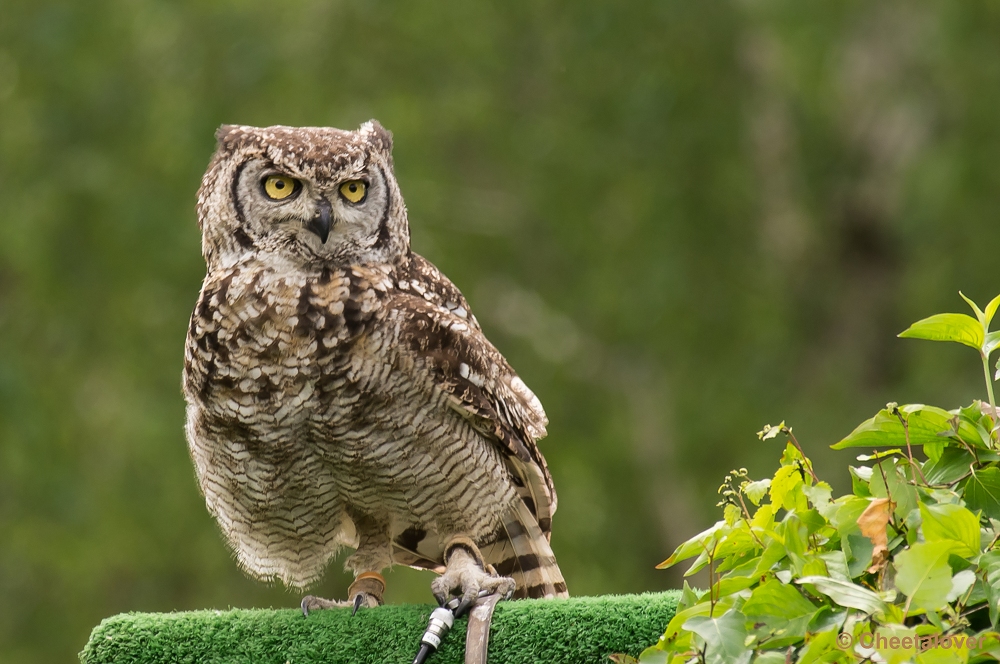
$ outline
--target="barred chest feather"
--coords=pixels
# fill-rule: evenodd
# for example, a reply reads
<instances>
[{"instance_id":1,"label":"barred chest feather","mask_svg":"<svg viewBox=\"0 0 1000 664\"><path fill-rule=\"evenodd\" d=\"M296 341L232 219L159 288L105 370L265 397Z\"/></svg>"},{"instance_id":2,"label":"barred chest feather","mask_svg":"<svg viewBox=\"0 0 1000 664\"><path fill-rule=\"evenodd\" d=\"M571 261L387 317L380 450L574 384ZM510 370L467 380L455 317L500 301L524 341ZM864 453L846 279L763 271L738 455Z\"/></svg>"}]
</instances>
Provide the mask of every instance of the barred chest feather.
<instances>
[{"instance_id":1,"label":"barred chest feather","mask_svg":"<svg viewBox=\"0 0 1000 664\"><path fill-rule=\"evenodd\" d=\"M487 539L498 529L504 512L518 497L505 458L466 417L457 416L448 393L436 387L428 372L413 371L425 358L410 351L413 339L403 339L404 324L413 324L413 312L385 304L402 287L430 307L462 308L443 293L422 286L419 272L400 274L388 267L327 269L309 273L270 261L267 265L251 262L208 277L191 320L185 355L184 391L188 401L187 435L201 490L243 566L256 575L300 586L313 582L342 544L357 547L360 538L382 534L395 540L410 532L465 533L476 539ZM422 342L432 353L435 342Z\"/></svg>"}]
</instances>

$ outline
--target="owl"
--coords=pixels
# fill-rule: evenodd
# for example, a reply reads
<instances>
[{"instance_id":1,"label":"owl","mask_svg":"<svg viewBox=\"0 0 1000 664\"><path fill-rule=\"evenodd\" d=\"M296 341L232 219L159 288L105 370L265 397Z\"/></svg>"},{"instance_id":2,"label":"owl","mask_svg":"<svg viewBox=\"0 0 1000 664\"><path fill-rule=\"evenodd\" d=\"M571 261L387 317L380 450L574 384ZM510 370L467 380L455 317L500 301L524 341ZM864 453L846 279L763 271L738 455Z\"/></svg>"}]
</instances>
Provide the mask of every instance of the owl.
<instances>
[{"instance_id":1,"label":"owl","mask_svg":"<svg viewBox=\"0 0 1000 664\"><path fill-rule=\"evenodd\" d=\"M344 565L356 576L344 601L305 596L302 611L333 606L374 607L383 602L385 568L398 564L437 572L430 589L441 603L456 595L467 605L483 591L532 598L567 596L566 586L549 543L557 492L537 441L546 434L547 418L539 401L484 334L461 292L436 267L410 249L407 213L393 170L391 134L374 120L353 131L324 128L222 126L216 134L217 147L198 193L197 211L207 272L191 318L185 349L186 436L201 492L242 567L253 576L301 589L315 582L343 546L355 549Z\"/></svg>"}]
</instances>

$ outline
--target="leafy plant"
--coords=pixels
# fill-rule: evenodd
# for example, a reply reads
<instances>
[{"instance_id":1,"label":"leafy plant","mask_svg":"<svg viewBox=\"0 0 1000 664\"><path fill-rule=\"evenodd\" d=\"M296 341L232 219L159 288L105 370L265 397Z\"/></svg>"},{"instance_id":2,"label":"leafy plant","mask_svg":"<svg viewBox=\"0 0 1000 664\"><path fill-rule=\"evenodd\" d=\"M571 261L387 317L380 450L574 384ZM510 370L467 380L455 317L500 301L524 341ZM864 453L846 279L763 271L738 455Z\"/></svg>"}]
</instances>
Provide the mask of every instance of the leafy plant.
<instances>
[{"instance_id":1,"label":"leafy plant","mask_svg":"<svg viewBox=\"0 0 1000 664\"><path fill-rule=\"evenodd\" d=\"M995 297L984 310L962 295L977 315L939 314L913 324L898 336L963 343L980 351L990 401L950 410L919 404L889 404L832 447L836 448L890 448L857 457L863 464L850 467L853 493L834 498L830 485L820 480L788 425L766 426L758 434L761 440L788 438L779 467L773 478L753 481L744 469L729 473L720 489L723 520L679 546L660 568L691 560L686 576L707 568L710 581L707 590L695 590L685 582L678 611L657 644L642 653L641 663L765 664L791 662L973 662L996 661L1000 654L1000 431L988 361L1000 343L1000 332L988 331L1000 300Z\"/></svg>"}]
</instances>

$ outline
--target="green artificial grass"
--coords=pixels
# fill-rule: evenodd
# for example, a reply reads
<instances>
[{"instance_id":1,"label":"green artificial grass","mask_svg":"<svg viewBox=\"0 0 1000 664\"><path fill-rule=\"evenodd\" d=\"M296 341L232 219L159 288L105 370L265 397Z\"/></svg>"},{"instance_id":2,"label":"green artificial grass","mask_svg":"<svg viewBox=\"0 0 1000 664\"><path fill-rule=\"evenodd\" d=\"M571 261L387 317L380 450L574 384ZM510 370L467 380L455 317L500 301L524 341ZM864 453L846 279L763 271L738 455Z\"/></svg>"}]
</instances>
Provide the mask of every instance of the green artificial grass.
<instances>
[{"instance_id":1,"label":"green artificial grass","mask_svg":"<svg viewBox=\"0 0 1000 664\"><path fill-rule=\"evenodd\" d=\"M313 612L307 619L297 610L253 610L201 611L165 614L128 613L108 618L95 628L80 658L84 664L320 664L412 663L433 605L397 605L362 610L352 618L349 608ZM497 605L490 630L489 659L490 664L606 664L610 653L626 653L635 656L657 640L676 611L678 591L666 593L502 602ZM438 652L430 657L428 664L461 664L464 660L466 618L458 620Z\"/></svg>"}]
</instances>

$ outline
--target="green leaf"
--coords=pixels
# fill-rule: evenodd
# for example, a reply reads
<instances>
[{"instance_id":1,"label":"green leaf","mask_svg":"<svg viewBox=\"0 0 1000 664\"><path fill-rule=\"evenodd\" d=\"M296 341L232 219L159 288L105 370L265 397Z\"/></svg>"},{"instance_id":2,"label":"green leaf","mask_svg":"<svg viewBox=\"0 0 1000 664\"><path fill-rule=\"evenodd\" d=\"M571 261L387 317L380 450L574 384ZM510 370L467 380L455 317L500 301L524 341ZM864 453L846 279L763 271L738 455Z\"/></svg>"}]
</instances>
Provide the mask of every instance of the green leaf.
<instances>
[{"instance_id":1,"label":"green leaf","mask_svg":"<svg viewBox=\"0 0 1000 664\"><path fill-rule=\"evenodd\" d=\"M969 656L974 664L979 664L983 662L994 661L1000 660L1000 634L995 631L985 631L979 633L978 637L979 643L976 647L969 650Z\"/></svg>"},{"instance_id":2,"label":"green leaf","mask_svg":"<svg viewBox=\"0 0 1000 664\"><path fill-rule=\"evenodd\" d=\"M947 597L948 602L954 602L960 597L964 596L976 581L976 573L970 569L966 569L956 573L952 579L952 588Z\"/></svg>"},{"instance_id":3,"label":"green leaf","mask_svg":"<svg viewBox=\"0 0 1000 664\"><path fill-rule=\"evenodd\" d=\"M984 325L987 329L991 321L996 312L998 307L1000 307L1000 295L996 295L987 305L984 311L985 320Z\"/></svg>"},{"instance_id":4,"label":"green leaf","mask_svg":"<svg viewBox=\"0 0 1000 664\"><path fill-rule=\"evenodd\" d=\"M817 607L810 602L793 586L786 585L777 579L772 579L757 588L742 607L741 612L751 621L756 624L755 632L759 638L766 639L768 648L785 646L801 642L805 637L808 626L817 611Z\"/></svg>"},{"instance_id":5,"label":"green leaf","mask_svg":"<svg viewBox=\"0 0 1000 664\"><path fill-rule=\"evenodd\" d=\"M685 579L683 585L681 598L678 604L678 610L682 610L688 608L697 604L707 591L701 590L696 590L691 587Z\"/></svg>"},{"instance_id":6,"label":"green leaf","mask_svg":"<svg viewBox=\"0 0 1000 664\"><path fill-rule=\"evenodd\" d=\"M980 351L984 338L983 325L976 319L964 314L938 314L921 320L915 323L898 335L901 338L913 338L937 341L951 341L964 344Z\"/></svg>"},{"instance_id":7,"label":"green leaf","mask_svg":"<svg viewBox=\"0 0 1000 664\"><path fill-rule=\"evenodd\" d=\"M986 581L985 588L988 600L990 620L994 630L1000 621L1000 551L991 551L986 553L980 558L979 565L979 569L986 573Z\"/></svg>"},{"instance_id":8,"label":"green leaf","mask_svg":"<svg viewBox=\"0 0 1000 664\"><path fill-rule=\"evenodd\" d=\"M773 566L782 560L786 557L786 550L782 543L772 539L767 545L760 558L760 561L754 574L762 575L771 570Z\"/></svg>"},{"instance_id":9,"label":"green leaf","mask_svg":"<svg viewBox=\"0 0 1000 664\"><path fill-rule=\"evenodd\" d=\"M953 637L951 648L935 647L928 645L927 649L917 655L912 661L918 664L966 664L969 662L970 650L964 647L957 646L957 639ZM959 638L965 636L960 634L955 636ZM973 660L981 663L984 660ZM992 659L988 661L996 661Z\"/></svg>"},{"instance_id":10,"label":"green leaf","mask_svg":"<svg viewBox=\"0 0 1000 664\"><path fill-rule=\"evenodd\" d=\"M900 591L909 597L910 606L917 609L940 610L948 603L948 597L952 590L952 573L947 559L956 547L955 543L947 541L939 541L913 544L909 549L898 554L895 559L897 573L896 584Z\"/></svg>"},{"instance_id":11,"label":"green leaf","mask_svg":"<svg viewBox=\"0 0 1000 664\"><path fill-rule=\"evenodd\" d=\"M776 437L786 425L783 420L779 425L773 426L769 424L765 425L763 429L757 433L759 440L768 440Z\"/></svg>"},{"instance_id":12,"label":"green leaf","mask_svg":"<svg viewBox=\"0 0 1000 664\"><path fill-rule=\"evenodd\" d=\"M677 563L703 553L706 547L711 548L719 539L727 534L730 528L724 521L720 521L710 528L698 534L681 544L668 559L657 565L655 569L662 569L667 568Z\"/></svg>"},{"instance_id":13,"label":"green leaf","mask_svg":"<svg viewBox=\"0 0 1000 664\"><path fill-rule=\"evenodd\" d=\"M639 660L639 664L667 664L670 658L670 653L659 649L654 646L646 649L640 655Z\"/></svg>"},{"instance_id":14,"label":"green leaf","mask_svg":"<svg viewBox=\"0 0 1000 664\"><path fill-rule=\"evenodd\" d=\"M923 474L929 484L950 484L957 481L970 472L970 465L975 461L975 457L965 448L950 446L944 448L937 460L924 465L922 469ZM925 444L925 453L927 448Z\"/></svg>"},{"instance_id":15,"label":"green leaf","mask_svg":"<svg viewBox=\"0 0 1000 664\"><path fill-rule=\"evenodd\" d=\"M691 618L683 625L684 629L698 634L706 643L705 664L745 664L749 662L752 652L744 645L747 634L745 625L746 616L732 608L719 618L704 616Z\"/></svg>"},{"instance_id":16,"label":"green leaf","mask_svg":"<svg viewBox=\"0 0 1000 664\"><path fill-rule=\"evenodd\" d=\"M939 442L935 443L925 443L923 447L924 452L930 462L937 462L945 448L944 442Z\"/></svg>"},{"instance_id":17,"label":"green leaf","mask_svg":"<svg viewBox=\"0 0 1000 664\"><path fill-rule=\"evenodd\" d=\"M928 542L943 541L952 541L956 544L953 553L967 558L978 555L981 547L979 518L966 508L955 504L926 505L921 503L919 508L922 519L921 531Z\"/></svg>"},{"instance_id":18,"label":"green leaf","mask_svg":"<svg viewBox=\"0 0 1000 664\"><path fill-rule=\"evenodd\" d=\"M770 486L770 495L772 504L777 507L783 507L788 510L794 509L795 505L795 497L794 490L798 487L802 485L803 481L800 471L797 467L789 465L778 469Z\"/></svg>"},{"instance_id":19,"label":"green leaf","mask_svg":"<svg viewBox=\"0 0 1000 664\"><path fill-rule=\"evenodd\" d=\"M727 572L725 577L732 577L755 576L755 571L760 560L759 554L754 556L734 556L720 561L716 568L717 573Z\"/></svg>"},{"instance_id":20,"label":"green leaf","mask_svg":"<svg viewBox=\"0 0 1000 664\"><path fill-rule=\"evenodd\" d=\"M984 415L982 408L984 404L979 400L975 400L970 405L959 408L957 411L959 415L975 423L980 421Z\"/></svg>"},{"instance_id":21,"label":"green leaf","mask_svg":"<svg viewBox=\"0 0 1000 664\"><path fill-rule=\"evenodd\" d=\"M823 517L827 519L836 512L837 506L832 503L832 489L828 483L821 481L812 486L807 485L803 487L803 491L810 502Z\"/></svg>"},{"instance_id":22,"label":"green leaf","mask_svg":"<svg viewBox=\"0 0 1000 664\"><path fill-rule=\"evenodd\" d=\"M828 575L833 578L848 581L852 578L845 553L841 550L829 551L819 554L819 558L824 561Z\"/></svg>"},{"instance_id":23,"label":"green leaf","mask_svg":"<svg viewBox=\"0 0 1000 664\"><path fill-rule=\"evenodd\" d=\"M988 518L1000 519L1000 470L996 467L991 467L975 472L960 485L963 490L963 497L969 509L982 512Z\"/></svg>"},{"instance_id":24,"label":"green leaf","mask_svg":"<svg viewBox=\"0 0 1000 664\"><path fill-rule=\"evenodd\" d=\"M988 357L1000 344L1000 331L995 331L986 335L982 348L982 350Z\"/></svg>"},{"instance_id":25,"label":"green leaf","mask_svg":"<svg viewBox=\"0 0 1000 664\"><path fill-rule=\"evenodd\" d=\"M807 528L807 533L811 535L817 532L822 528L828 525L827 520L815 509L810 509L803 511L796 511L798 517Z\"/></svg>"},{"instance_id":26,"label":"green leaf","mask_svg":"<svg viewBox=\"0 0 1000 664\"><path fill-rule=\"evenodd\" d=\"M831 661L826 659L820 660L823 656L841 649L837 645L838 628L835 628L815 634L814 635L799 657L796 664L813 664L820 661Z\"/></svg>"},{"instance_id":27,"label":"green leaf","mask_svg":"<svg viewBox=\"0 0 1000 664\"><path fill-rule=\"evenodd\" d=\"M892 448L894 449L882 450L877 450L869 455L859 455L855 458L860 461L870 461L874 460L877 461L892 456L899 456L901 457L906 456L900 448Z\"/></svg>"},{"instance_id":28,"label":"green leaf","mask_svg":"<svg viewBox=\"0 0 1000 664\"><path fill-rule=\"evenodd\" d=\"M759 579L747 576L737 577L720 579L715 585L716 596L720 597L739 592L756 584Z\"/></svg>"},{"instance_id":29,"label":"green leaf","mask_svg":"<svg viewBox=\"0 0 1000 664\"><path fill-rule=\"evenodd\" d=\"M872 496L879 498L890 498L896 505L894 513L904 520L911 511L916 509L919 502L919 496L915 487L909 482L908 471L909 465L907 461L888 460L876 465L876 470L873 474L870 489Z\"/></svg>"},{"instance_id":30,"label":"green leaf","mask_svg":"<svg viewBox=\"0 0 1000 664\"><path fill-rule=\"evenodd\" d=\"M988 599L985 581L981 578L977 578L971 593L970 593L966 602L966 606L984 605L988 605Z\"/></svg>"},{"instance_id":31,"label":"green leaf","mask_svg":"<svg viewBox=\"0 0 1000 664\"><path fill-rule=\"evenodd\" d=\"M754 505L759 505L764 496L766 495L771 483L771 479L764 479L762 480L748 483L743 486L742 489L745 494Z\"/></svg>"},{"instance_id":32,"label":"green leaf","mask_svg":"<svg viewBox=\"0 0 1000 664\"><path fill-rule=\"evenodd\" d=\"M668 648L675 644L682 643L686 640L690 641L690 633L683 630L683 625L690 619L696 616L708 616L712 611L712 605L708 602L702 602L677 613L669 622L658 644L659 647Z\"/></svg>"},{"instance_id":33,"label":"green leaf","mask_svg":"<svg viewBox=\"0 0 1000 664\"><path fill-rule=\"evenodd\" d=\"M960 291L959 292L960 296L973 310L976 314L976 317L981 324L984 328L986 327L985 314L978 306L975 302L966 296Z\"/></svg>"},{"instance_id":34,"label":"green leaf","mask_svg":"<svg viewBox=\"0 0 1000 664\"><path fill-rule=\"evenodd\" d=\"M788 621L807 616L812 616L816 611L817 607L804 597L799 590L776 579L771 579L756 588L741 610L746 617L758 621L765 621L772 618Z\"/></svg>"},{"instance_id":35,"label":"green leaf","mask_svg":"<svg viewBox=\"0 0 1000 664\"><path fill-rule=\"evenodd\" d=\"M879 626L877 633L878 637L875 642L876 649L886 664L902 664L911 660L912 656L916 654L916 630L912 628L907 628L902 625L893 624ZM909 647L903 647L903 639L909 637Z\"/></svg>"},{"instance_id":36,"label":"green leaf","mask_svg":"<svg viewBox=\"0 0 1000 664\"><path fill-rule=\"evenodd\" d=\"M807 576L796 580L796 583L813 585L818 592L829 597L838 605L848 608L854 608L869 614L880 614L885 612L887 607L880 597L874 592L856 584L823 576Z\"/></svg>"},{"instance_id":37,"label":"green leaf","mask_svg":"<svg viewBox=\"0 0 1000 664\"><path fill-rule=\"evenodd\" d=\"M872 469L866 466L858 467L848 466L852 481L852 492L858 497L866 498L871 496L869 482L870 484Z\"/></svg>"},{"instance_id":38,"label":"green leaf","mask_svg":"<svg viewBox=\"0 0 1000 664\"><path fill-rule=\"evenodd\" d=\"M742 511L740 507L731 503L725 505L723 512L724 512L724 520L728 526L735 526L737 521L742 517Z\"/></svg>"},{"instance_id":39,"label":"green leaf","mask_svg":"<svg viewBox=\"0 0 1000 664\"><path fill-rule=\"evenodd\" d=\"M776 532L783 541L785 552L791 561L796 573L801 574L807 562L806 553L808 549L808 529L795 512L789 512Z\"/></svg>"},{"instance_id":40,"label":"green leaf","mask_svg":"<svg viewBox=\"0 0 1000 664\"><path fill-rule=\"evenodd\" d=\"M839 607L835 607L831 605L826 605L821 607L812 617L808 626L809 632L823 632L832 629L839 629L843 627L845 620L848 615L848 610L838 610Z\"/></svg>"},{"instance_id":41,"label":"green leaf","mask_svg":"<svg viewBox=\"0 0 1000 664\"><path fill-rule=\"evenodd\" d=\"M941 433L952 432L973 446L985 448L986 444L982 440L971 423L960 420L957 432L953 426L954 414L942 409L921 404L909 404L898 408L908 423L910 446L918 446L927 443L938 443L942 441ZM841 441L832 446L833 450L854 447L865 447L906 446L906 437L903 426L896 415L887 409L883 409L871 419L865 421Z\"/></svg>"},{"instance_id":42,"label":"green leaf","mask_svg":"<svg viewBox=\"0 0 1000 664\"><path fill-rule=\"evenodd\" d=\"M757 532L770 530L773 526L774 520L774 515L775 507L769 504L761 505L753 516L750 526L753 531Z\"/></svg>"},{"instance_id":43,"label":"green leaf","mask_svg":"<svg viewBox=\"0 0 1000 664\"><path fill-rule=\"evenodd\" d=\"M857 577L870 565L873 548L872 541L861 535L858 520L869 504L868 500L855 496L838 499L839 506L830 524L836 528L841 538L841 546L850 566L849 573L850 577Z\"/></svg>"},{"instance_id":44,"label":"green leaf","mask_svg":"<svg viewBox=\"0 0 1000 664\"><path fill-rule=\"evenodd\" d=\"M731 530L731 532L719 542L715 550L715 557L720 560L734 556L739 557L744 556L758 549L758 543L749 530L749 526L745 521L741 521L739 525Z\"/></svg>"},{"instance_id":45,"label":"green leaf","mask_svg":"<svg viewBox=\"0 0 1000 664\"><path fill-rule=\"evenodd\" d=\"M865 572L872 562L874 551L874 545L870 538L864 536L859 533L851 533L842 539L842 547L848 559L849 567L849 573L852 578L856 578Z\"/></svg>"}]
</instances>

